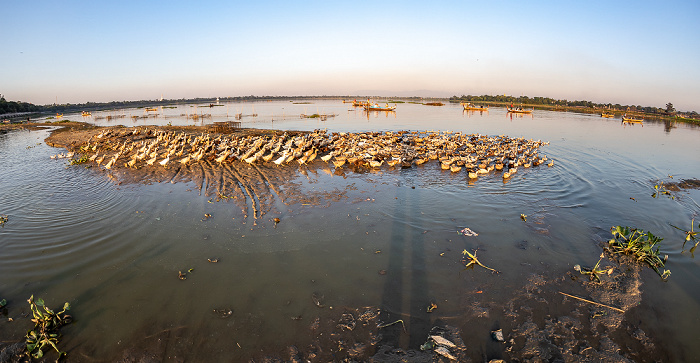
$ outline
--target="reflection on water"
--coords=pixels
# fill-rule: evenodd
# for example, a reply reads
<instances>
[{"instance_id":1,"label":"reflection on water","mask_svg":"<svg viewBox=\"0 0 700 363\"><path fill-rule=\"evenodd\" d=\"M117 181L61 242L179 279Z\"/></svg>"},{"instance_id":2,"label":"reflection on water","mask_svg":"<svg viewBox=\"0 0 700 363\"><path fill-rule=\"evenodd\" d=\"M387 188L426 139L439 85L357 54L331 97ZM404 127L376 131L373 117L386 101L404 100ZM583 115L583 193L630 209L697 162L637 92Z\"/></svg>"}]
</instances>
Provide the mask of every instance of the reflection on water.
<instances>
[{"instance_id":1,"label":"reflection on water","mask_svg":"<svg viewBox=\"0 0 700 363\"><path fill-rule=\"evenodd\" d=\"M198 108L196 112L213 116L195 121L180 114L195 114L194 106L179 105L143 119L144 110L112 111L121 118L92 119L100 125L207 124L240 114L243 126L303 130L326 128L330 131L448 130L549 141L540 151L556 163L549 169L523 169L505 184L499 175L489 175L471 184L466 174L441 170L437 163L403 169L337 170L323 162L301 167L276 168L264 164L244 169L205 164L185 169L177 175L133 175L49 159L58 151L43 144L47 131L0 133L0 213L10 217L0 232L0 298L8 301L7 314L0 319L2 341L20 339L28 329L26 300L31 294L44 298L51 307L70 301L75 322L63 329L62 345L76 361L119 359L129 347L145 347L162 354L194 360L246 360L264 353L284 357L290 344L304 349L314 342L316 318L323 324L336 318L344 308L379 307L383 324L403 319L405 334L400 323L380 330L385 339L394 339L403 347L417 349L434 325L446 324L460 328L472 360L503 356L503 345L492 341L489 333L501 327L507 337L525 337L526 325L509 321L528 318L540 329L558 324L546 317L573 314L592 316L599 311L545 293L544 281L560 283L569 293L588 293L568 277L574 264L594 265L612 225L637 226L665 238L661 247L673 276L664 284L648 269L641 271L641 305L629 309L621 325L632 334L638 329L676 360L693 360L700 352L694 344L694 318L700 311L700 293L697 289L698 261L682 251L683 234L669 225L685 226L700 211L698 190L681 190L674 198L651 198L655 181L697 178L698 128L645 121L644 127L623 127L618 121L580 114L536 111L531 116L511 118L503 109L493 108L487 114L464 114L460 105L433 107L399 103L395 114L366 114L340 102L325 101L312 104L277 102ZM498 276L482 269L463 270L462 250L478 250L479 260L501 272ZM262 212L256 220L246 200L245 187L259 197ZM325 121L299 118L305 107L309 113L339 114ZM466 226L480 235L471 238L457 233ZM532 300L531 313L519 307L524 300ZM178 279L178 271L189 271L186 281ZM439 307L430 313L425 312L431 301Z\"/></svg>"}]
</instances>

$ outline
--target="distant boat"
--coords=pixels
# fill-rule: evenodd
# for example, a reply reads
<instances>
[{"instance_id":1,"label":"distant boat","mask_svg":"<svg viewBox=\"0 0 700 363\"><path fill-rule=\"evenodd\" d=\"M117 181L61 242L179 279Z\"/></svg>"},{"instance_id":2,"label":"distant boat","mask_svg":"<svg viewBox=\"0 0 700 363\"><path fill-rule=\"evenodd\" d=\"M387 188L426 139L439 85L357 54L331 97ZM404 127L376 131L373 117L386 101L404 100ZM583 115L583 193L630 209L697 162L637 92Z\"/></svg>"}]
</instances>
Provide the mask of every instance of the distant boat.
<instances>
[{"instance_id":1,"label":"distant boat","mask_svg":"<svg viewBox=\"0 0 700 363\"><path fill-rule=\"evenodd\" d=\"M157 107L153 108L146 108L145 110L148 112L157 112Z\"/></svg>"},{"instance_id":2,"label":"distant boat","mask_svg":"<svg viewBox=\"0 0 700 363\"><path fill-rule=\"evenodd\" d=\"M625 122L632 122L639 123L643 122L643 118L639 118L634 116L628 116L625 114L623 114L622 117L622 121Z\"/></svg>"},{"instance_id":3,"label":"distant boat","mask_svg":"<svg viewBox=\"0 0 700 363\"><path fill-rule=\"evenodd\" d=\"M364 107L366 111L395 111L396 107L397 106L388 106L388 103L385 107L379 106L379 105L375 103L376 104L366 104Z\"/></svg>"},{"instance_id":4,"label":"distant boat","mask_svg":"<svg viewBox=\"0 0 700 363\"><path fill-rule=\"evenodd\" d=\"M364 107L369 105L371 104L367 101L359 101L355 100L351 102L354 107L360 107L360 106Z\"/></svg>"},{"instance_id":5,"label":"distant boat","mask_svg":"<svg viewBox=\"0 0 700 363\"><path fill-rule=\"evenodd\" d=\"M86 117L91 116L91 112L85 111L83 111L82 114L83 117Z\"/></svg>"},{"instance_id":6,"label":"distant boat","mask_svg":"<svg viewBox=\"0 0 700 363\"><path fill-rule=\"evenodd\" d=\"M533 112L534 110L534 108L530 109L525 109L521 107L507 107L507 112L516 113L520 113L529 114Z\"/></svg>"},{"instance_id":7,"label":"distant boat","mask_svg":"<svg viewBox=\"0 0 700 363\"><path fill-rule=\"evenodd\" d=\"M488 111L488 106L484 107L483 105L479 106L469 103L461 103L462 107L463 105L464 110L477 111Z\"/></svg>"},{"instance_id":8,"label":"distant boat","mask_svg":"<svg viewBox=\"0 0 700 363\"><path fill-rule=\"evenodd\" d=\"M614 113L610 112L603 112L601 115L601 117L606 118L612 118L614 117Z\"/></svg>"},{"instance_id":9,"label":"distant boat","mask_svg":"<svg viewBox=\"0 0 700 363\"><path fill-rule=\"evenodd\" d=\"M63 114L56 113L56 117L54 118L58 119L63 117Z\"/></svg>"}]
</instances>

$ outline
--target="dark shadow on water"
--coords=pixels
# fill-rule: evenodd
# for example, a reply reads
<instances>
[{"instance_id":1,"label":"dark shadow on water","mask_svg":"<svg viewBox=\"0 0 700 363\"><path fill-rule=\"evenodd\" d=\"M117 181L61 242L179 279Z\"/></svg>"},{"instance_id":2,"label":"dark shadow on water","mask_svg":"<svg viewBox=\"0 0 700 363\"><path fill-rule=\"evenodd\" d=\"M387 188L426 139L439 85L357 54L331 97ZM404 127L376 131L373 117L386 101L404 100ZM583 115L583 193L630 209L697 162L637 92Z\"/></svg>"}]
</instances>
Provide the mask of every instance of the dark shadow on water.
<instances>
[{"instance_id":1,"label":"dark shadow on water","mask_svg":"<svg viewBox=\"0 0 700 363\"><path fill-rule=\"evenodd\" d=\"M396 191L397 200L408 202L409 206L399 202L392 227L391 241L389 251L390 257L382 300L382 310L381 321L385 324L391 323L401 319L405 323L406 335L403 331L403 325L399 323L383 329L384 344L388 344L393 346L416 349L424 343L430 330L430 321L426 317L426 309L429 303L427 295L427 285L424 242L423 234L416 232L409 222L413 220L420 213L419 198L407 194L421 193L417 190L399 187ZM411 291L404 291L404 276L411 279L407 287ZM410 248L410 260L406 261L407 248ZM403 307L408 306L407 311Z\"/></svg>"}]
</instances>

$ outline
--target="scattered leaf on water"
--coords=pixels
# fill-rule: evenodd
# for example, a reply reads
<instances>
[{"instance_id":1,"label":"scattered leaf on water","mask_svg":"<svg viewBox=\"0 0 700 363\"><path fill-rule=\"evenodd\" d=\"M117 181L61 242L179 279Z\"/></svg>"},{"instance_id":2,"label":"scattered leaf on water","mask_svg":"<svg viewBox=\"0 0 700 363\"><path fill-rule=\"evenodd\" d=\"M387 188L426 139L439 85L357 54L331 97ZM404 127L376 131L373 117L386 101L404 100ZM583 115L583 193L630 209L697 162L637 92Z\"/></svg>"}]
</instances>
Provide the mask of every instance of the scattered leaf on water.
<instances>
[{"instance_id":1,"label":"scattered leaf on water","mask_svg":"<svg viewBox=\"0 0 700 363\"><path fill-rule=\"evenodd\" d=\"M433 302L431 302L429 306L427 308L427 313L431 313L434 309L437 309L438 305Z\"/></svg>"}]
</instances>

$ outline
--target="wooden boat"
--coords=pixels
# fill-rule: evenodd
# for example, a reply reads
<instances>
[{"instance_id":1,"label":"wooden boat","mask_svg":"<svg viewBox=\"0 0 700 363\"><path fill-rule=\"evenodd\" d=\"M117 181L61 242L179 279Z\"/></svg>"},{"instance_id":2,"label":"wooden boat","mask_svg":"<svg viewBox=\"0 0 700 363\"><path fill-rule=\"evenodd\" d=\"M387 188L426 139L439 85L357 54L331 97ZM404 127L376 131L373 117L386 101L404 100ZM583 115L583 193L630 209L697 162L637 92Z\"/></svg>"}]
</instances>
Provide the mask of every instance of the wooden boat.
<instances>
[{"instance_id":1,"label":"wooden boat","mask_svg":"<svg viewBox=\"0 0 700 363\"><path fill-rule=\"evenodd\" d=\"M365 101L359 101L355 100L351 102L354 107L362 107L370 105L370 103Z\"/></svg>"},{"instance_id":2,"label":"wooden boat","mask_svg":"<svg viewBox=\"0 0 700 363\"><path fill-rule=\"evenodd\" d=\"M83 117L91 116L91 113L87 111L83 111L82 114Z\"/></svg>"},{"instance_id":3,"label":"wooden boat","mask_svg":"<svg viewBox=\"0 0 700 363\"><path fill-rule=\"evenodd\" d=\"M54 118L58 119L63 117L63 114L56 113L56 117Z\"/></svg>"},{"instance_id":4,"label":"wooden boat","mask_svg":"<svg viewBox=\"0 0 700 363\"><path fill-rule=\"evenodd\" d=\"M639 118L632 116L628 116L625 114L623 115L622 116L622 121L625 122L632 122L639 123L643 122L643 118Z\"/></svg>"},{"instance_id":5,"label":"wooden boat","mask_svg":"<svg viewBox=\"0 0 700 363\"><path fill-rule=\"evenodd\" d=\"M601 117L606 118L612 118L614 117L614 113L608 112L603 112L601 115Z\"/></svg>"},{"instance_id":6,"label":"wooden boat","mask_svg":"<svg viewBox=\"0 0 700 363\"><path fill-rule=\"evenodd\" d=\"M525 109L521 107L519 108L515 108L507 107L507 112L516 113L520 113L529 114L533 112L534 110L534 108L530 109Z\"/></svg>"},{"instance_id":7,"label":"wooden boat","mask_svg":"<svg viewBox=\"0 0 700 363\"><path fill-rule=\"evenodd\" d=\"M479 106L469 103L461 103L462 107L463 105L464 110L473 111L488 111L488 106L484 107L483 105Z\"/></svg>"},{"instance_id":8,"label":"wooden boat","mask_svg":"<svg viewBox=\"0 0 700 363\"><path fill-rule=\"evenodd\" d=\"M365 110L368 111L395 111L396 107L397 106L388 106L382 107L375 103L376 104L368 104L364 106Z\"/></svg>"},{"instance_id":9,"label":"wooden boat","mask_svg":"<svg viewBox=\"0 0 700 363\"><path fill-rule=\"evenodd\" d=\"M156 112L157 110L157 108L146 108L145 110L148 112Z\"/></svg>"}]
</instances>

